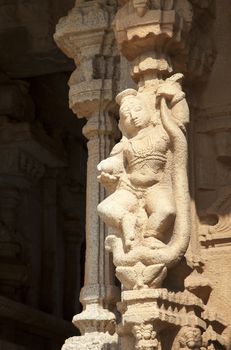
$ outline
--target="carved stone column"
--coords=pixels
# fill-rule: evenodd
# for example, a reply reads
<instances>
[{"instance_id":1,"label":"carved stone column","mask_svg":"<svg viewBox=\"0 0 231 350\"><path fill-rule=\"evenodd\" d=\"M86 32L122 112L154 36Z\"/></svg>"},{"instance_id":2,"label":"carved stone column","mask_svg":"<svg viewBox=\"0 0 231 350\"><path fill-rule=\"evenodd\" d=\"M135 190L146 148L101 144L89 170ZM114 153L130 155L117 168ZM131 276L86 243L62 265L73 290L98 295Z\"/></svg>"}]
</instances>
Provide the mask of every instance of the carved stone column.
<instances>
[{"instance_id":1,"label":"carved stone column","mask_svg":"<svg viewBox=\"0 0 231 350\"><path fill-rule=\"evenodd\" d=\"M195 259L191 265L193 272L184 280L185 284L180 288L168 282L171 275L186 253L190 243L190 236L194 234L191 223L187 165L188 152L186 132L189 119L189 109L182 87L183 72L189 80L204 76L204 72L210 70L213 50L200 44L199 36L194 31L193 20L204 11L196 4L194 9L191 1L180 2L171 0L149 1L128 0L124 2L115 17L114 24L116 40L120 51L130 63L133 80L138 84L137 90L127 89L116 96L116 100L120 107L120 116L119 127L123 136L121 140L113 149L109 157L99 163L98 169L101 173L99 180L106 188L110 188L112 193L98 205L98 212L103 222L114 231L106 239L106 249L112 252L117 276L123 286L121 301L118 305L122 318L118 330L121 340L121 349L159 350L198 349L219 349L228 345L225 335L225 321L218 317L220 326L214 324L214 314L209 312L207 302L211 290L208 280L201 275L202 263Z\"/></svg>"},{"instance_id":2,"label":"carved stone column","mask_svg":"<svg viewBox=\"0 0 231 350\"><path fill-rule=\"evenodd\" d=\"M109 335L115 332L113 324L116 316L111 312L119 295L114 283L114 277L110 270L111 265L108 253L105 253L103 247L106 234L105 226L99 220L96 210L97 204L105 197L105 192L98 183L96 177L97 165L110 151L115 132L114 123L109 114L116 88L117 58L114 43L114 38L111 28L111 21L114 11L113 5L100 4L96 1L79 3L78 1L75 6L69 13L67 17L61 19L56 29L55 40L58 45L69 57L73 58L77 66L69 81L70 91L69 96L70 106L75 114L80 118L84 117L88 119L83 131L88 140L87 185L86 224L86 252L84 285L80 298L84 309L82 313L74 317L73 322L80 329L82 337L68 339L63 349L68 349L73 346L86 348L94 343L96 347L116 343L116 336Z\"/></svg>"}]
</instances>

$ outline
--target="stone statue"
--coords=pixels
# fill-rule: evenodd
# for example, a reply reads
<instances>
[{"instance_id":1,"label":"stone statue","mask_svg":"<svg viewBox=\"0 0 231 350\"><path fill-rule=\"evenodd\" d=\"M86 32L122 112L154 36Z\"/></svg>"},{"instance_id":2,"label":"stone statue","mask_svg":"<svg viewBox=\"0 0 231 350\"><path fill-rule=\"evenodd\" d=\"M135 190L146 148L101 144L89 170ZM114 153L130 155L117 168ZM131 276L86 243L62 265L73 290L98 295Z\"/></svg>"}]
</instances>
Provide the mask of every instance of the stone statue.
<instances>
[{"instance_id":1,"label":"stone statue","mask_svg":"<svg viewBox=\"0 0 231 350\"><path fill-rule=\"evenodd\" d=\"M113 149L109 157L98 165L98 169L101 173L98 180L112 192L98 207L98 212L102 220L110 227L114 229L115 234L107 237L106 242L106 247L113 252L115 266L133 266L141 263L146 266L161 264L161 268L170 265L180 258L187 248L189 237L188 206L188 194L186 170L187 156L187 145L185 135L185 125L188 121L189 115L188 107L180 83L182 74L176 74L170 78L159 83L155 91L150 87L140 92L132 89L128 89L119 94L116 99L120 107L120 116L119 127L123 136L121 140ZM146 285L145 281L149 278L149 272L141 269L143 278L140 284L140 288ZM133 276L128 284L137 285L138 274Z\"/></svg>"}]
</instances>

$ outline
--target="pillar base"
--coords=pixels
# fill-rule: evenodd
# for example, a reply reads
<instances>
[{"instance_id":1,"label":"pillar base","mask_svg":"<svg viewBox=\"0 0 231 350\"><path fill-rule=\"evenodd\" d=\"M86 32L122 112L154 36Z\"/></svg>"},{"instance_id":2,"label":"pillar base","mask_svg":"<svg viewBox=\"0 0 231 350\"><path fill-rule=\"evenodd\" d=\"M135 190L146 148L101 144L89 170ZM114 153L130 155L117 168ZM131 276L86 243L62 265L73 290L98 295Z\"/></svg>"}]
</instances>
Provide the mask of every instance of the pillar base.
<instances>
[{"instance_id":1,"label":"pillar base","mask_svg":"<svg viewBox=\"0 0 231 350\"><path fill-rule=\"evenodd\" d=\"M62 349L63 350L82 350L89 349L96 350L100 349L114 350L118 348L118 336L115 332L115 327L116 323L114 314L101 306L97 303L93 303L91 304L87 304L84 310L73 318L73 322L76 327L80 329L82 336L74 337L67 339Z\"/></svg>"},{"instance_id":2,"label":"pillar base","mask_svg":"<svg viewBox=\"0 0 231 350\"><path fill-rule=\"evenodd\" d=\"M86 335L77 337L79 336L72 337L66 340L65 344L63 345L62 350L105 350L117 350L118 348L118 338L116 334L112 336L108 333L99 332L95 332L90 334L84 334Z\"/></svg>"},{"instance_id":3,"label":"pillar base","mask_svg":"<svg viewBox=\"0 0 231 350\"><path fill-rule=\"evenodd\" d=\"M177 350L181 348L179 344L184 339L185 344L192 340L196 344L208 346L210 340L214 339L221 345L225 344L225 338L222 331L225 327L222 321L218 321L218 317L209 318L206 313L207 308L201 299L186 290L183 292L170 292L166 289L144 289L142 290L122 291L122 302L117 304L122 316L121 324L117 327L121 340L122 348L129 350L137 349L138 350L161 350L164 343L164 338L168 335L170 343L174 341L172 349ZM215 319L219 326L215 325Z\"/></svg>"}]
</instances>

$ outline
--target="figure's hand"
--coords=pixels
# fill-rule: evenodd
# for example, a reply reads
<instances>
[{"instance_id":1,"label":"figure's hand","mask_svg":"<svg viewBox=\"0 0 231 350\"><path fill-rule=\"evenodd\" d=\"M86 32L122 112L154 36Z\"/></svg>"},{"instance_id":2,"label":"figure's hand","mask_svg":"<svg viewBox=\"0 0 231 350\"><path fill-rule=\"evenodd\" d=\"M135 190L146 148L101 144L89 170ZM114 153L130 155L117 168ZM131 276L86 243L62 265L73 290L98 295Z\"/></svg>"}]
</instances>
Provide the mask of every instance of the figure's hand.
<instances>
[{"instance_id":1,"label":"figure's hand","mask_svg":"<svg viewBox=\"0 0 231 350\"><path fill-rule=\"evenodd\" d=\"M170 82L166 82L162 84L158 87L156 94L157 97L164 97L168 100L172 100L173 97L178 93L179 93L179 88L174 84Z\"/></svg>"},{"instance_id":2,"label":"figure's hand","mask_svg":"<svg viewBox=\"0 0 231 350\"><path fill-rule=\"evenodd\" d=\"M117 183L119 179L119 176L112 175L108 173L102 172L101 173L97 178L100 183L108 190L111 192L114 192L115 188L116 190Z\"/></svg>"},{"instance_id":3,"label":"figure's hand","mask_svg":"<svg viewBox=\"0 0 231 350\"><path fill-rule=\"evenodd\" d=\"M109 183L112 184L117 182L119 178L119 176L112 175L108 173L102 172L101 173L98 177L97 177L100 183L101 182L103 184Z\"/></svg>"}]
</instances>

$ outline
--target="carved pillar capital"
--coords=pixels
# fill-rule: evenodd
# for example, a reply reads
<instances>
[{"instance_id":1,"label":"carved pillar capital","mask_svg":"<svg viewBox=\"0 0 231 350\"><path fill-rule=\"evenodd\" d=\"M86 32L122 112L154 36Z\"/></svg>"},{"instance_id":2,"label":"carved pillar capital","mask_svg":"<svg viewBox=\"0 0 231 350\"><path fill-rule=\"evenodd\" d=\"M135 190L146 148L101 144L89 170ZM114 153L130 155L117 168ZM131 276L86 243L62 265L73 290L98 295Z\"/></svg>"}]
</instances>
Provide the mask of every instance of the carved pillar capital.
<instances>
[{"instance_id":1,"label":"carved pillar capital","mask_svg":"<svg viewBox=\"0 0 231 350\"><path fill-rule=\"evenodd\" d=\"M56 43L67 56L74 59L77 65L80 61L80 57L85 53L87 57L93 57L93 56L101 53L101 48L105 31L108 27L110 23L110 8L105 5L101 5L95 1L90 3L85 2L78 5L76 4L66 17L61 18L56 27L56 32L54 36Z\"/></svg>"},{"instance_id":2,"label":"carved pillar capital","mask_svg":"<svg viewBox=\"0 0 231 350\"><path fill-rule=\"evenodd\" d=\"M61 19L56 28L56 32L54 36L56 42L63 52L68 56L74 59L77 69L73 72L69 81L70 90L69 95L69 101L70 107L78 117L90 117L96 111L102 109L102 101L112 101L113 86L112 79L112 75L110 78L110 67L107 66L114 62L108 62L108 56L113 56L113 38L110 25L113 14L113 7L105 5L100 5L96 2L89 3L85 2L73 8L66 17Z\"/></svg>"},{"instance_id":3,"label":"carved pillar capital","mask_svg":"<svg viewBox=\"0 0 231 350\"><path fill-rule=\"evenodd\" d=\"M173 73L180 72L184 74L188 79L194 79L203 78L211 69L215 56L215 50L207 27L203 25L204 19L209 13L210 23L214 19L212 1L205 4L198 5L198 1L192 1L188 0L183 2L159 0L157 1L144 1L130 0L123 3L121 7L116 14L114 22L114 30L119 50L131 63L132 70L131 75L135 82L142 86L146 80L150 80L156 76L165 78ZM198 16L202 25L198 28L197 24ZM206 45L202 45L202 40L206 41Z\"/></svg>"}]
</instances>

